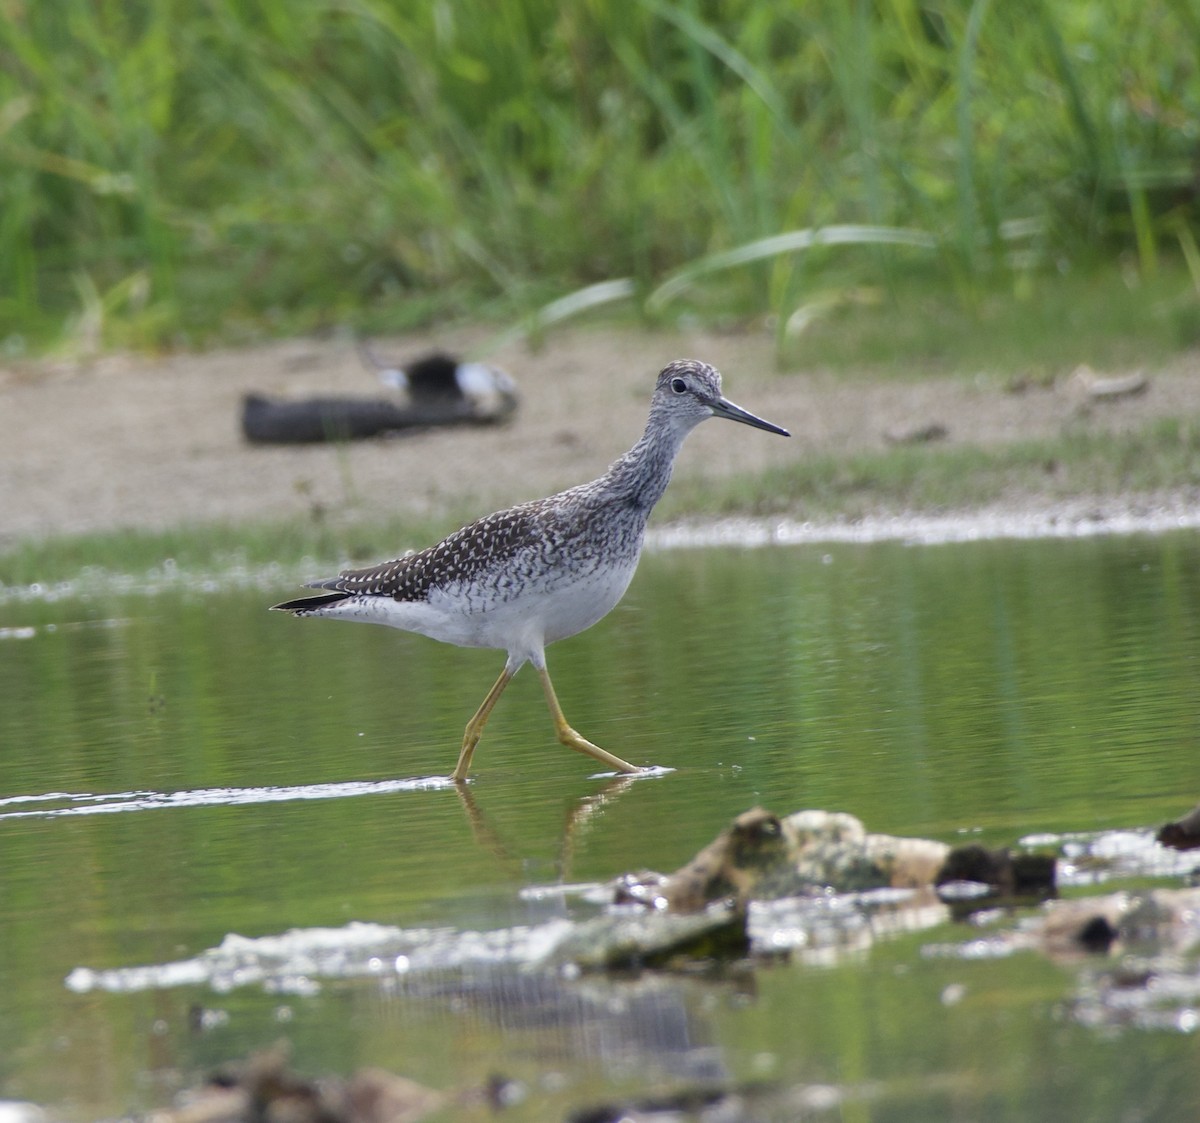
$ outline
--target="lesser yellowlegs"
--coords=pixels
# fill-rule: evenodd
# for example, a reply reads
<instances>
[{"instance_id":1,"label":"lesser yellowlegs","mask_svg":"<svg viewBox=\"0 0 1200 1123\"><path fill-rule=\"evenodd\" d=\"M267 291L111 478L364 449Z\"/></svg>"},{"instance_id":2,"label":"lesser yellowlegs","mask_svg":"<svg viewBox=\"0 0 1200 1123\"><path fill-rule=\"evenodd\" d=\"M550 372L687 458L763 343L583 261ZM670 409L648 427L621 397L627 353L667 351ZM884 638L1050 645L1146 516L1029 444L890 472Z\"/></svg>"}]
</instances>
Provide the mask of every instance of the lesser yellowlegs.
<instances>
[{"instance_id":1,"label":"lesser yellowlegs","mask_svg":"<svg viewBox=\"0 0 1200 1123\"><path fill-rule=\"evenodd\" d=\"M430 548L369 568L345 571L336 577L307 584L329 592L272 606L299 616L320 616L388 625L461 646L496 648L508 652L504 669L467 725L453 779L464 780L489 715L511 679L527 661L537 669L560 742L622 773L634 773L640 769L588 741L569 725L558 702L545 663L545 645L591 627L618 603L633 576L641 550L648 516L668 485L676 455L689 432L708 417L725 418L788 437L788 431L752 414L722 397L720 373L712 366L695 360L676 360L659 374L643 436L599 478L549 497L502 510L471 523Z\"/></svg>"}]
</instances>

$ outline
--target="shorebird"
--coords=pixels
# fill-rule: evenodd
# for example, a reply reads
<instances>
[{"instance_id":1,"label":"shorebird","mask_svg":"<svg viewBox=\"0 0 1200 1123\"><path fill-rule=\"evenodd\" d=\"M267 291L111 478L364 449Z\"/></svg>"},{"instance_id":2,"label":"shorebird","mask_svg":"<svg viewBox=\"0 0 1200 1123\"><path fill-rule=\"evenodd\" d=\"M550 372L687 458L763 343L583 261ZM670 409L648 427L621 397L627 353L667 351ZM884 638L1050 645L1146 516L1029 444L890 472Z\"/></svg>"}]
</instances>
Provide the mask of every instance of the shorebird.
<instances>
[{"instance_id":1,"label":"shorebird","mask_svg":"<svg viewBox=\"0 0 1200 1123\"><path fill-rule=\"evenodd\" d=\"M358 348L361 359L374 370L379 381L389 388L407 393L411 401L418 404L438 404L459 403L470 406L481 419L502 419L515 411L519 397L516 383L505 370L485 363L461 360L443 352L432 352L402 365L390 362L378 356L368 342L359 341Z\"/></svg>"},{"instance_id":2,"label":"shorebird","mask_svg":"<svg viewBox=\"0 0 1200 1123\"><path fill-rule=\"evenodd\" d=\"M305 586L328 591L271 606L293 614L383 624L461 646L501 649L507 653L504 669L466 727L453 780L464 782L487 720L508 683L526 662L538 671L559 742L619 772L632 774L642 770L587 740L566 722L546 666L545 645L581 632L603 618L621 599L636 570L649 514L667 488L676 456L689 432L709 417L725 418L788 437L788 432L723 398L720 372L698 360L675 360L658 374L643 436L599 478L551 496L505 509L468 524L432 547L369 568L350 570Z\"/></svg>"}]
</instances>

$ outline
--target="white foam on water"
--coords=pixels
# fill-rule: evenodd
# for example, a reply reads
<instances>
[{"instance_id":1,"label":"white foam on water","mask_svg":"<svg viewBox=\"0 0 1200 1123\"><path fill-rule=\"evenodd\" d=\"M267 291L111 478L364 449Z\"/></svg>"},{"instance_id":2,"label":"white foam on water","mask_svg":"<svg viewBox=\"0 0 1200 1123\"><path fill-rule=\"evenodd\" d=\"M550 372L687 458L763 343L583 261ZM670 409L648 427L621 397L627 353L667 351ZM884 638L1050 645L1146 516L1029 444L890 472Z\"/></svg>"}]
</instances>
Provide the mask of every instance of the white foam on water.
<instances>
[{"instance_id":1,"label":"white foam on water","mask_svg":"<svg viewBox=\"0 0 1200 1123\"><path fill-rule=\"evenodd\" d=\"M449 777L434 776L374 781L352 781L306 785L251 787L246 788L224 787L165 792L143 791L98 794L90 793L51 793L0 798L0 808L25 803L57 803L62 805L0 812L0 820L30 818L40 819L207 806L232 806L308 800L338 799L453 788L454 782Z\"/></svg>"}]
</instances>

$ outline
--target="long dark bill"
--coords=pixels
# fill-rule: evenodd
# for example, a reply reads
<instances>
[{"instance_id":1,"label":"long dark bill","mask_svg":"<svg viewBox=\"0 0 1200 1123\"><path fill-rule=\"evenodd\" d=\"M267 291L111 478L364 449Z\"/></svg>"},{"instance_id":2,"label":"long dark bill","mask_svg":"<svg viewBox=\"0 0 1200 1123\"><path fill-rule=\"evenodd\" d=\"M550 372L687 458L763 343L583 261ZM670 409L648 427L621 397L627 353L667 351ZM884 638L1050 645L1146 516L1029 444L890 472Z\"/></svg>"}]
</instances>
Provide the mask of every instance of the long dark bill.
<instances>
[{"instance_id":1,"label":"long dark bill","mask_svg":"<svg viewBox=\"0 0 1200 1123\"><path fill-rule=\"evenodd\" d=\"M722 397L710 405L714 416L740 422L775 434L791 437L789 431L754 415L732 402Z\"/></svg>"}]
</instances>

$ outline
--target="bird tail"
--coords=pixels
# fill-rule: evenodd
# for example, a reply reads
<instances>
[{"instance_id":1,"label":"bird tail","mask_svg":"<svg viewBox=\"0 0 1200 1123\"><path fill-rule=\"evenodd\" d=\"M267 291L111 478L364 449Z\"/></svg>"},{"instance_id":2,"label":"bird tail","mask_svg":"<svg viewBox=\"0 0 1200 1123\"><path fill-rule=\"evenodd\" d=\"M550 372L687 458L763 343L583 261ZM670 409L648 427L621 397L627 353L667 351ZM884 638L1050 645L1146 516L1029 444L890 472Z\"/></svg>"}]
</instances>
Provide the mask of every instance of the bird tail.
<instances>
[{"instance_id":1,"label":"bird tail","mask_svg":"<svg viewBox=\"0 0 1200 1123\"><path fill-rule=\"evenodd\" d=\"M276 610L290 612L298 616L307 614L349 599L350 595L341 591L323 595L303 597L287 601L271 606L271 610Z\"/></svg>"}]
</instances>

